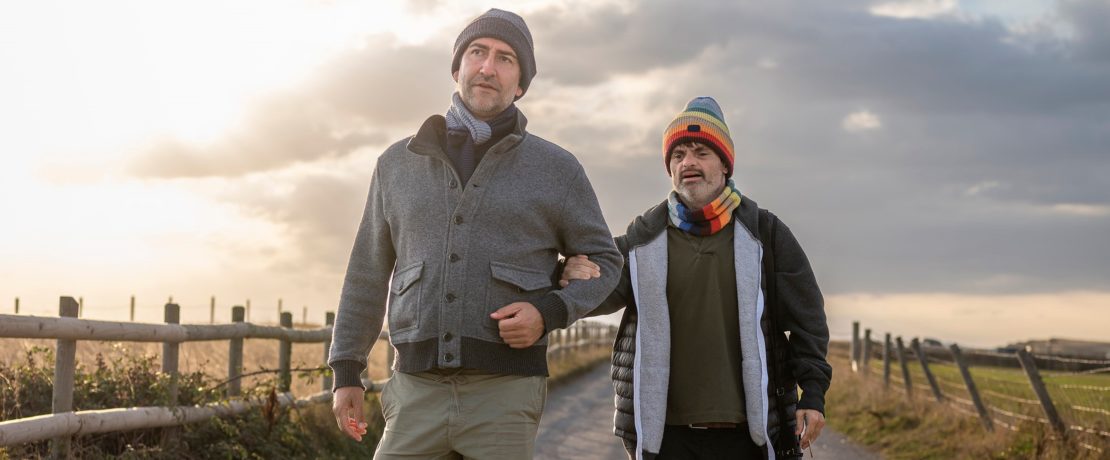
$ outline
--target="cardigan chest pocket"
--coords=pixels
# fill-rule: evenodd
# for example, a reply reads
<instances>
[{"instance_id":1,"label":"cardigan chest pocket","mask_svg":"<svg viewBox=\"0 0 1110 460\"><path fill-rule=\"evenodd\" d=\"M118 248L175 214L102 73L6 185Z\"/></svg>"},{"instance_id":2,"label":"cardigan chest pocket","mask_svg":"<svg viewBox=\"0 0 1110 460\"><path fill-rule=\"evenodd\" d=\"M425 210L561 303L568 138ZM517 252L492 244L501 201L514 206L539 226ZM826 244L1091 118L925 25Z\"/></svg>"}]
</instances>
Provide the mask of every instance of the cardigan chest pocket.
<instances>
[{"instance_id":1,"label":"cardigan chest pocket","mask_svg":"<svg viewBox=\"0 0 1110 460\"><path fill-rule=\"evenodd\" d=\"M488 289L485 319L482 323L495 335L491 338L500 339L497 322L489 318L489 314L509 304L516 302L534 302L548 292L553 285L551 274L542 271L501 262L491 261L490 266L492 279Z\"/></svg>"},{"instance_id":2,"label":"cardigan chest pocket","mask_svg":"<svg viewBox=\"0 0 1110 460\"><path fill-rule=\"evenodd\" d=\"M391 334L397 333L415 328L419 323L420 298L421 294L420 281L422 276L423 262L418 262L395 271L391 282L388 317L389 327Z\"/></svg>"}]
</instances>

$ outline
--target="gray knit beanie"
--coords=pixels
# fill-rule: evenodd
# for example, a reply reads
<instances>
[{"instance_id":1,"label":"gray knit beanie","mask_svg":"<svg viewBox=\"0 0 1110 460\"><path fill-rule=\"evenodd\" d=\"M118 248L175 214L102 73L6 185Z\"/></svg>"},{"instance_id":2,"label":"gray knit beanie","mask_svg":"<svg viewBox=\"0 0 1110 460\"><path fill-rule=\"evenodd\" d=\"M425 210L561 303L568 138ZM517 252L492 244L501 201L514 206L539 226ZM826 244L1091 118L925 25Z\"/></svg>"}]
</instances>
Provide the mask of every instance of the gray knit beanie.
<instances>
[{"instance_id":1,"label":"gray knit beanie","mask_svg":"<svg viewBox=\"0 0 1110 460\"><path fill-rule=\"evenodd\" d=\"M533 42L529 29L522 18L514 13L494 8L477 17L467 25L458 37L454 45L451 71L452 75L459 70L462 55L473 40L486 37L493 38L503 41L511 47L517 55L521 72L519 84L523 96L536 72Z\"/></svg>"}]
</instances>

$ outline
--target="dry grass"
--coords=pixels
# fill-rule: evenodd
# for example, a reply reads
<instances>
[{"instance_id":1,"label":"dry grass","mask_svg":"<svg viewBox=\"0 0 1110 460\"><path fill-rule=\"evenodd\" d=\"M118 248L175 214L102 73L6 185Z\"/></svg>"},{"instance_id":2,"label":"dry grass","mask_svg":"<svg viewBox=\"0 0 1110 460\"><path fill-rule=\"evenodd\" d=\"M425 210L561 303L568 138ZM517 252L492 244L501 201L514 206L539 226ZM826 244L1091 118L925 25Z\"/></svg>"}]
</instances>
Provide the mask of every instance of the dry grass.
<instances>
[{"instance_id":1,"label":"dry grass","mask_svg":"<svg viewBox=\"0 0 1110 460\"><path fill-rule=\"evenodd\" d=\"M184 372L202 371L209 377L227 379L229 341L184 342L179 349L179 371ZM123 355L154 356L160 358L162 351L162 343L78 341L76 358L79 365L91 366L95 364L97 355L103 355L105 359ZM268 339L245 339L244 344L244 373L266 370L276 370L278 366L279 341ZM25 352L33 347L55 348L56 341L49 339L0 339L0 363L10 363L23 359ZM292 347L291 368L316 368L324 365L323 343L294 343ZM292 392L300 398L324 390L319 375L309 377L293 372ZM388 344L379 341L371 354L369 375L371 379L386 378L386 351ZM263 374L243 378L243 390L271 378L277 374Z\"/></svg>"},{"instance_id":2,"label":"dry grass","mask_svg":"<svg viewBox=\"0 0 1110 460\"><path fill-rule=\"evenodd\" d=\"M214 378L220 378L227 375L228 357L228 342L224 341L184 342L179 349L179 369L182 373L201 371ZM145 342L120 342L78 341L76 359L79 365L93 366L99 354L107 360L121 355L161 357L162 344ZM599 362L609 357L610 349L609 345L600 345L564 358L549 358L549 369L552 383L586 370ZM244 373L278 369L279 341L268 339L245 339L244 344ZM49 339L0 339L0 363L9 364L23 359L27 351L34 347L55 348L56 341ZM293 343L291 365L294 369L323 367L323 343ZM371 353L369 369L369 377L374 380L387 378L386 351L389 345L380 340ZM318 375L310 377L294 372L292 392L300 398L323 390L322 382ZM271 378L274 374L263 374L243 378L243 389Z\"/></svg>"},{"instance_id":3,"label":"dry grass","mask_svg":"<svg viewBox=\"0 0 1110 460\"><path fill-rule=\"evenodd\" d=\"M1074 440L1061 441L1039 424L1022 425L1017 433L998 426L993 434L986 431L978 419L931 400L927 390L914 391L922 398L907 399L904 393L896 388L883 389L881 375L865 378L851 371L846 356L832 353L829 358L834 367L834 381L827 396L826 415L829 426L845 434L854 441L874 447L881 452L885 459L1090 459L1100 458L1097 452L1082 448Z\"/></svg>"}]
</instances>

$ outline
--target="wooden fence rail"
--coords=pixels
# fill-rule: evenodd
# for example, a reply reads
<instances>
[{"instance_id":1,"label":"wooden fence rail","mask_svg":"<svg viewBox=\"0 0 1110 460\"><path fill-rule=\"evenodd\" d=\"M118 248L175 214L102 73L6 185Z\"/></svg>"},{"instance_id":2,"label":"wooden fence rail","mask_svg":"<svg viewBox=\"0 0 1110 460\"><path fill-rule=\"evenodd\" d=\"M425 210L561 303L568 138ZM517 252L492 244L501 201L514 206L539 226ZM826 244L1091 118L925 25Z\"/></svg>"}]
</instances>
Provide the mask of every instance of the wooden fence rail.
<instances>
[{"instance_id":1,"label":"wooden fence rail","mask_svg":"<svg viewBox=\"0 0 1110 460\"><path fill-rule=\"evenodd\" d=\"M292 313L281 313L281 327L255 325L245 322L247 311L243 306L232 307L232 324L210 325L180 325L180 306L170 303L165 306L165 324L147 324L78 319L80 304L71 297L61 297L58 317L40 317L0 314L0 338L57 339L52 414L0 422L0 446L4 446L52 439L51 456L58 458L68 456L70 436L149 428L172 427L205 420L214 416L237 414L264 403L263 401L235 399L198 406L138 407L72 412L76 342L80 340L105 341L157 342L163 343L162 371L176 380L178 371L178 345L183 342L225 340L229 342L228 397L239 396L243 362L243 338L279 340L279 403L284 406L323 403L331 400L331 376L324 376L322 392L298 400L289 391L291 381L290 356L292 343L323 343L323 363L327 362L335 313L326 312L325 327L307 330L292 330ZM548 356L557 360L583 348L611 345L616 332L616 327L592 323L579 323L567 329L555 331L548 336ZM380 392L386 381L362 380L369 392ZM391 345L387 350L388 365L392 365L393 355ZM378 338L388 340L388 331L383 331ZM171 384L171 401L176 401L176 393Z\"/></svg>"}]
</instances>

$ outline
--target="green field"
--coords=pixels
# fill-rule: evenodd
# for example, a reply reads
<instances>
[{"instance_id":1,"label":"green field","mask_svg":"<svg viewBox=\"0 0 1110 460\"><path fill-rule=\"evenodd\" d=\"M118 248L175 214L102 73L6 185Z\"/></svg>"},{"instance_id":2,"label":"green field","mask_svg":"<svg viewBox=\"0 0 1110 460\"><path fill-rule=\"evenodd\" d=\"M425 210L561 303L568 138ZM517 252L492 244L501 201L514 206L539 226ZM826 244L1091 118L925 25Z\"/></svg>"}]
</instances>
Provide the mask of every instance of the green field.
<instances>
[{"instance_id":1,"label":"green field","mask_svg":"<svg viewBox=\"0 0 1110 460\"><path fill-rule=\"evenodd\" d=\"M1065 424L1103 432L1110 432L1110 374L1079 374L1049 371L1044 371L1041 375L1052 401ZM972 366L969 370L986 406L1044 420L1045 415L1024 371L1018 368ZM947 397L971 401L959 368L955 364L930 362L929 367L937 380L942 393ZM915 359L907 361L915 394L932 398L932 392L919 362ZM901 388L901 370L897 362L893 362L891 370L893 384ZM872 375L881 378L882 372L882 361L873 359L870 363ZM1015 419L996 412L992 414L995 419L1015 423Z\"/></svg>"}]
</instances>

